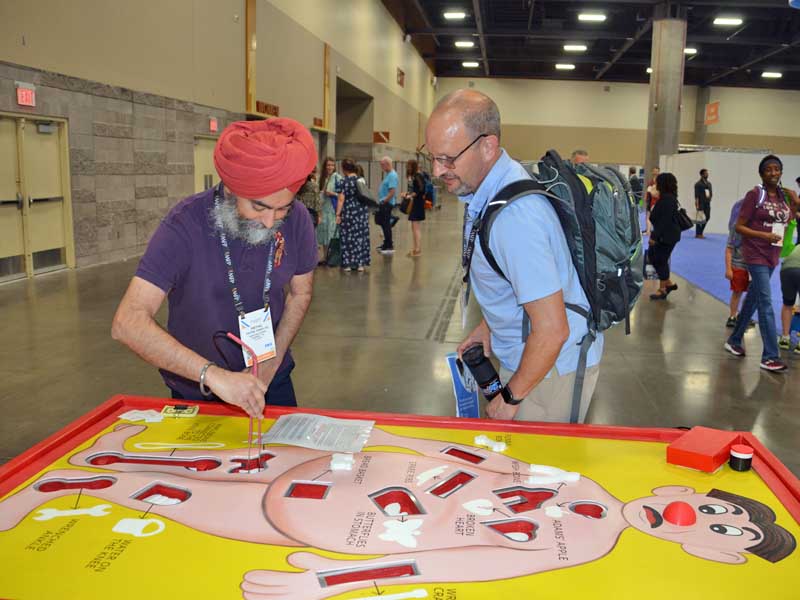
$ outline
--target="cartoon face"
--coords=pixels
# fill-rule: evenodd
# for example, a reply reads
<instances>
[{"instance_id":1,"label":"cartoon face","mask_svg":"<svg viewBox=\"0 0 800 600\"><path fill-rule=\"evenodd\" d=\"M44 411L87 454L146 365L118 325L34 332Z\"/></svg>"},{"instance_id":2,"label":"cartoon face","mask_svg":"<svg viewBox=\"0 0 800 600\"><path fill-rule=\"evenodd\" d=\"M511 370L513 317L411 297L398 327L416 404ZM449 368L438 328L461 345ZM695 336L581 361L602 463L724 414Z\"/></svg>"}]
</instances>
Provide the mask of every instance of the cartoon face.
<instances>
[{"instance_id":1,"label":"cartoon face","mask_svg":"<svg viewBox=\"0 0 800 600\"><path fill-rule=\"evenodd\" d=\"M692 488L677 486L665 486L653 490L654 496L637 499L625 505L623 509L623 516L631 526L649 535L665 540L680 543L686 552L705 559L734 564L746 562L746 558L742 555L747 549L757 545L765 538L765 531L753 522L747 511L732 502L698 493Z\"/></svg>"}]
</instances>

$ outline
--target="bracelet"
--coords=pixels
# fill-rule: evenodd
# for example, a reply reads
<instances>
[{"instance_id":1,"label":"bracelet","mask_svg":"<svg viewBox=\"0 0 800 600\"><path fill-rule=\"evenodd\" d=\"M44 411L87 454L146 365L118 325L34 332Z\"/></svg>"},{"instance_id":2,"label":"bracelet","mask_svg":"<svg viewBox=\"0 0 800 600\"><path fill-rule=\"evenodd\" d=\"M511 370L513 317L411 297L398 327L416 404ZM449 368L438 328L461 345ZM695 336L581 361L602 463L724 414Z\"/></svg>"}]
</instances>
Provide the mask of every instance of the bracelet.
<instances>
[{"instance_id":1,"label":"bracelet","mask_svg":"<svg viewBox=\"0 0 800 600\"><path fill-rule=\"evenodd\" d=\"M211 390L206 387L205 383L205 379L207 371L211 366L215 366L215 363L211 362L207 362L202 368L200 372L199 381L199 386L201 393L205 396L209 396L212 394Z\"/></svg>"}]
</instances>

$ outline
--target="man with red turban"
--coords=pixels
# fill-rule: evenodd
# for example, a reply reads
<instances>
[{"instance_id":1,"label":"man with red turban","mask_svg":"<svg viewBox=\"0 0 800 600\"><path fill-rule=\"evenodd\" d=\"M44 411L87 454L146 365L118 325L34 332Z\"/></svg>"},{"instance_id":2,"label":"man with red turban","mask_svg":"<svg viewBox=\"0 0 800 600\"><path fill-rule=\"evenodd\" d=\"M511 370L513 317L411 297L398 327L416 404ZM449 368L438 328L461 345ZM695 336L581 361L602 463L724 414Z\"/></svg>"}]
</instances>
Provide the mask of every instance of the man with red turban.
<instances>
[{"instance_id":1,"label":"man with red turban","mask_svg":"<svg viewBox=\"0 0 800 600\"><path fill-rule=\"evenodd\" d=\"M310 304L317 249L314 228L307 210L294 197L317 162L316 147L308 130L293 119L280 118L263 121L235 122L223 131L214 150L214 163L222 181L219 186L184 199L169 212L154 234L114 317L111 335L160 370L175 399L217 399L242 407L251 417L261 416L265 404L297 406L290 375L294 365L289 349ZM231 333L251 346L260 360L257 378L245 366L245 352L224 334ZM167 297L169 312L166 330L159 325L154 317Z\"/></svg>"}]
</instances>

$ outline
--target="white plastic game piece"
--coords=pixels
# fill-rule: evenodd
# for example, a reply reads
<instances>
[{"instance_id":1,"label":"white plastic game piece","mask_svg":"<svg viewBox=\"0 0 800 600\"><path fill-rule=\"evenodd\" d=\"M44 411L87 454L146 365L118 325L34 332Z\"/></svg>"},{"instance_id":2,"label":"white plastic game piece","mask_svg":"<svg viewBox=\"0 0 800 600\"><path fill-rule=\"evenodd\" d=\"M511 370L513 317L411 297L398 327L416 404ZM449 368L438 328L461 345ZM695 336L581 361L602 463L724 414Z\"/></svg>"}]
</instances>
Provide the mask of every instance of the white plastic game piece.
<instances>
[{"instance_id":1,"label":"white plastic game piece","mask_svg":"<svg viewBox=\"0 0 800 600\"><path fill-rule=\"evenodd\" d=\"M383 523L386 531L378 536L381 540L396 542L402 546L409 548L417 548L417 540L415 536L419 536L422 532L417 530L422 526L423 519L410 519L405 521L387 521Z\"/></svg>"},{"instance_id":2,"label":"white plastic game piece","mask_svg":"<svg viewBox=\"0 0 800 600\"><path fill-rule=\"evenodd\" d=\"M77 509L64 510L49 508L40 509L37 516L33 517L33 520L42 521L46 521L58 517L85 515L96 517L107 516L112 507L112 504L100 504L92 507Z\"/></svg>"},{"instance_id":3,"label":"white plastic game piece","mask_svg":"<svg viewBox=\"0 0 800 600\"><path fill-rule=\"evenodd\" d=\"M425 589L421 589L412 590L408 592L403 592L394 594L375 596L371 596L362 598L359 600L402 600L420 598L428 598L428 593Z\"/></svg>"},{"instance_id":4,"label":"white plastic game piece","mask_svg":"<svg viewBox=\"0 0 800 600\"><path fill-rule=\"evenodd\" d=\"M463 508L468 511L479 516L489 516L495 511L491 500L481 498L469 501L462 504Z\"/></svg>"},{"instance_id":5,"label":"white plastic game piece","mask_svg":"<svg viewBox=\"0 0 800 600\"><path fill-rule=\"evenodd\" d=\"M475 445L484 446L490 449L495 452L502 452L506 450L507 446L505 442L492 440L485 435L479 435L474 438Z\"/></svg>"},{"instance_id":6,"label":"white plastic game piece","mask_svg":"<svg viewBox=\"0 0 800 600\"><path fill-rule=\"evenodd\" d=\"M576 472L568 472L556 467L545 465L530 464L530 471L534 474L526 480L528 484L540 485L558 483L577 483L580 479L580 474Z\"/></svg>"},{"instance_id":7,"label":"white plastic game piece","mask_svg":"<svg viewBox=\"0 0 800 600\"><path fill-rule=\"evenodd\" d=\"M563 517L565 513L559 506L545 506L545 512L546 516L554 519L558 519Z\"/></svg>"},{"instance_id":8,"label":"white plastic game piece","mask_svg":"<svg viewBox=\"0 0 800 600\"><path fill-rule=\"evenodd\" d=\"M117 418L132 421L158 422L162 422L164 417L160 412L153 410L130 410L120 415Z\"/></svg>"},{"instance_id":9,"label":"white plastic game piece","mask_svg":"<svg viewBox=\"0 0 800 600\"><path fill-rule=\"evenodd\" d=\"M354 457L352 454L338 453L331 454L330 468L332 471L341 470L352 470L354 463Z\"/></svg>"}]
</instances>

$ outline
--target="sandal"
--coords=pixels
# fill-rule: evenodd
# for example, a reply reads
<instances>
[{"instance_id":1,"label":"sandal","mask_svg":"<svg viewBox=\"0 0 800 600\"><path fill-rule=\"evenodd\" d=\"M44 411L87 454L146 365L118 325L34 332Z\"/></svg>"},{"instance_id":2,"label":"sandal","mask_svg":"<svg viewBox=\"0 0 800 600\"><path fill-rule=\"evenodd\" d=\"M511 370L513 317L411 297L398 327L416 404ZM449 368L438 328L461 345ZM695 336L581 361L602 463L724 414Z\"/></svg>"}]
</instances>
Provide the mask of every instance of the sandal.
<instances>
[{"instance_id":1,"label":"sandal","mask_svg":"<svg viewBox=\"0 0 800 600\"><path fill-rule=\"evenodd\" d=\"M650 300L666 300L669 292L664 293L656 293L650 294Z\"/></svg>"}]
</instances>

